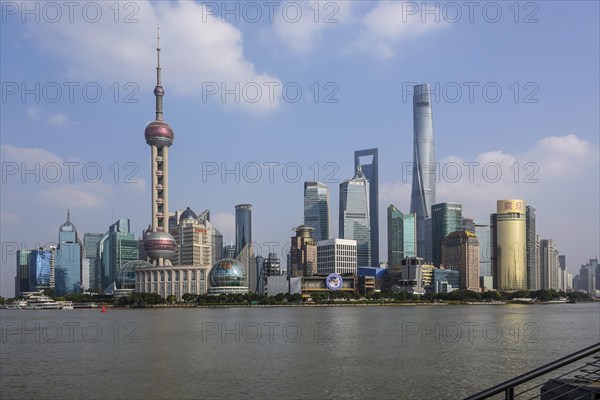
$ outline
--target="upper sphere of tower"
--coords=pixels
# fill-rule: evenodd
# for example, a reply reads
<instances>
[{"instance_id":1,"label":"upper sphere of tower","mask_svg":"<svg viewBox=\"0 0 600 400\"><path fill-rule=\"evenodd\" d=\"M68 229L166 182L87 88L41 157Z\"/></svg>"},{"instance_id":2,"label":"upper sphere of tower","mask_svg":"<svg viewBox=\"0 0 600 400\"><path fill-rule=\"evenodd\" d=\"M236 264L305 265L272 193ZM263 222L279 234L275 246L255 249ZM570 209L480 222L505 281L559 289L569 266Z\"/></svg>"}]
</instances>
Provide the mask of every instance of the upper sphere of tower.
<instances>
[{"instance_id":1,"label":"upper sphere of tower","mask_svg":"<svg viewBox=\"0 0 600 400\"><path fill-rule=\"evenodd\" d=\"M165 92L164 93L164 88L161 86L156 86L154 90L154 95L157 96L164 96Z\"/></svg>"},{"instance_id":2,"label":"upper sphere of tower","mask_svg":"<svg viewBox=\"0 0 600 400\"><path fill-rule=\"evenodd\" d=\"M154 121L147 125L145 132L145 139L148 145L156 145L157 147L168 146L172 146L174 139L174 134L172 128L166 122L162 121Z\"/></svg>"}]
</instances>

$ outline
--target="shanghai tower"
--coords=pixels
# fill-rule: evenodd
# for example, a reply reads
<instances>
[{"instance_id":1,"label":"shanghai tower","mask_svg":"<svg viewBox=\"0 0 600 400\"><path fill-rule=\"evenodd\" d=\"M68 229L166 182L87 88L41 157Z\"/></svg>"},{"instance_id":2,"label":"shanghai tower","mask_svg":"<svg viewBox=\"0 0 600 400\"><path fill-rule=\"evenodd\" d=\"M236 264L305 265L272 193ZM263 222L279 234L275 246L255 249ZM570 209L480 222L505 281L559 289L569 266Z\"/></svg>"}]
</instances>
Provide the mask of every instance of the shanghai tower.
<instances>
[{"instance_id":1,"label":"shanghai tower","mask_svg":"<svg viewBox=\"0 0 600 400\"><path fill-rule=\"evenodd\" d=\"M435 187L436 177L432 113L430 94L430 88L428 84L414 85L413 100L413 121L414 135L413 174L411 200L410 212L416 214L417 241L417 257L425 257L425 249L431 246L426 246L425 219L431 218L431 206L435 204L436 192Z\"/></svg>"}]
</instances>

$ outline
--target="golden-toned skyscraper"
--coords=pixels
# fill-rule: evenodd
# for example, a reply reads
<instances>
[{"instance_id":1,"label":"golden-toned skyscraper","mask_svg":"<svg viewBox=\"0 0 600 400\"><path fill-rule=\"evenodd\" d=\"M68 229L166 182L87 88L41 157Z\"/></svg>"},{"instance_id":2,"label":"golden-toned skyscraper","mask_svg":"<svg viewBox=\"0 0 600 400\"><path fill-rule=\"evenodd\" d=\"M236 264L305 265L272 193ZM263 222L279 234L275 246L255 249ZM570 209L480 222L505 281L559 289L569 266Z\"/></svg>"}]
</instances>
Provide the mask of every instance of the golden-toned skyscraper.
<instances>
[{"instance_id":1,"label":"golden-toned skyscraper","mask_svg":"<svg viewBox=\"0 0 600 400\"><path fill-rule=\"evenodd\" d=\"M524 200L517 199L497 200L497 212L490 215L491 229L491 254L492 270L494 278L494 288L500 290L527 290L527 274L526 265L527 261L526 248L526 205Z\"/></svg>"}]
</instances>

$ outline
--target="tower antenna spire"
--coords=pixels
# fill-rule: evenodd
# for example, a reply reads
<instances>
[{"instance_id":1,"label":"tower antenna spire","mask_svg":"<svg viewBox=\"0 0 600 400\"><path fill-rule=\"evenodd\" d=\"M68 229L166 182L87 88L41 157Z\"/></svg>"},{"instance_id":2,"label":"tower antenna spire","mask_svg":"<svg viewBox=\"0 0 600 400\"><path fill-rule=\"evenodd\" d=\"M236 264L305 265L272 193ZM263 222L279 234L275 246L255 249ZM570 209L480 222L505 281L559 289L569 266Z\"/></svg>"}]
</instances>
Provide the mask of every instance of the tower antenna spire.
<instances>
[{"instance_id":1,"label":"tower antenna spire","mask_svg":"<svg viewBox=\"0 0 600 400\"><path fill-rule=\"evenodd\" d=\"M157 81L154 93L156 97L156 121L163 121L163 105L162 98L164 95L164 90L161 84L161 77L160 54L161 49L160 46L160 28L161 27L157 26L157 65L156 69L157 73Z\"/></svg>"}]
</instances>

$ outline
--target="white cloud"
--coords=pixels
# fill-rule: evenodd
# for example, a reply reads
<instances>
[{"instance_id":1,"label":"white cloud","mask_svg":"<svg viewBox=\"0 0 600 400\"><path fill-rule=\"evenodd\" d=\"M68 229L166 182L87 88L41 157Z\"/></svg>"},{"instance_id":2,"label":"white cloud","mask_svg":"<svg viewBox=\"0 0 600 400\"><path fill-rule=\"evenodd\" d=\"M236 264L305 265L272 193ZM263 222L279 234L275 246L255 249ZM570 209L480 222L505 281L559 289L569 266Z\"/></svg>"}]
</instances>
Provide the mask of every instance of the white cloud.
<instances>
[{"instance_id":1,"label":"white cloud","mask_svg":"<svg viewBox=\"0 0 600 400\"><path fill-rule=\"evenodd\" d=\"M242 88L249 83L257 83L263 90L262 97L254 103L247 101L242 97L239 103L235 102L233 96L226 97L226 106L243 107L249 110L263 112L276 108L279 103L278 90L274 100L269 100L267 83L271 82L280 83L277 78L265 72L258 72L253 64L244 55L242 32L231 24L224 22L207 12L204 5L189 1L161 2L138 1L134 3L138 9L121 10L120 20L129 15L138 21L133 23L115 22L112 3L96 3L102 6L103 17L96 23L90 23L78 17L71 24L66 17L55 23L27 24L33 35L46 50L65 59L70 65L66 72L69 79L85 82L125 83L133 82L141 87L152 88L155 78L156 53L155 49L156 25L160 19L161 41L161 64L163 68L163 82L167 96L171 93L182 95L198 95L208 83L215 82L220 89L221 83L232 89L238 82ZM207 96L208 101L222 102L220 95Z\"/></svg>"},{"instance_id":2,"label":"white cloud","mask_svg":"<svg viewBox=\"0 0 600 400\"><path fill-rule=\"evenodd\" d=\"M41 114L42 110L39 106L33 105L27 109L27 115L29 119L35 120L39 118Z\"/></svg>"},{"instance_id":3,"label":"white cloud","mask_svg":"<svg viewBox=\"0 0 600 400\"><path fill-rule=\"evenodd\" d=\"M593 153L594 149L590 142L581 139L572 134L566 136L545 138L538 142L536 146L529 152L528 156L533 160L537 160L540 171L545 175L549 177L558 177L571 175L579 170L594 166L586 161L594 161Z\"/></svg>"},{"instance_id":4,"label":"white cloud","mask_svg":"<svg viewBox=\"0 0 600 400\"><path fill-rule=\"evenodd\" d=\"M96 208L105 205L105 198L113 191L110 187L97 181L96 183L72 184L54 185L45 189L38 191L37 196L37 201L45 206L49 205L76 209L77 208Z\"/></svg>"},{"instance_id":5,"label":"white cloud","mask_svg":"<svg viewBox=\"0 0 600 400\"><path fill-rule=\"evenodd\" d=\"M51 116L50 116L48 120L48 124L49 124L56 127L65 127L69 125L71 123L67 115L63 114L55 114Z\"/></svg>"},{"instance_id":6,"label":"white cloud","mask_svg":"<svg viewBox=\"0 0 600 400\"><path fill-rule=\"evenodd\" d=\"M272 31L279 41L287 47L291 51L298 54L305 54L311 51L325 30L335 28L346 22L351 22L351 13L352 1L307 1L294 2L295 6L281 9L281 12L276 12L274 21L272 27ZM298 13L298 6L302 10Z\"/></svg>"},{"instance_id":7,"label":"white cloud","mask_svg":"<svg viewBox=\"0 0 600 400\"><path fill-rule=\"evenodd\" d=\"M36 163L44 164L51 163L57 163L61 164L63 160L61 158L47 150L39 148L23 148L4 144L0 146L3 161L22 163L24 163L30 168Z\"/></svg>"},{"instance_id":8,"label":"white cloud","mask_svg":"<svg viewBox=\"0 0 600 400\"><path fill-rule=\"evenodd\" d=\"M423 11L419 9L420 5L414 2L381 1L365 16L362 23L363 27L357 38L351 45L351 49L371 53L383 60L391 58L395 55L395 46L402 41L408 40L441 28L447 25L443 20L436 22L435 18L428 15L422 15ZM412 9L416 6L417 10Z\"/></svg>"}]
</instances>

